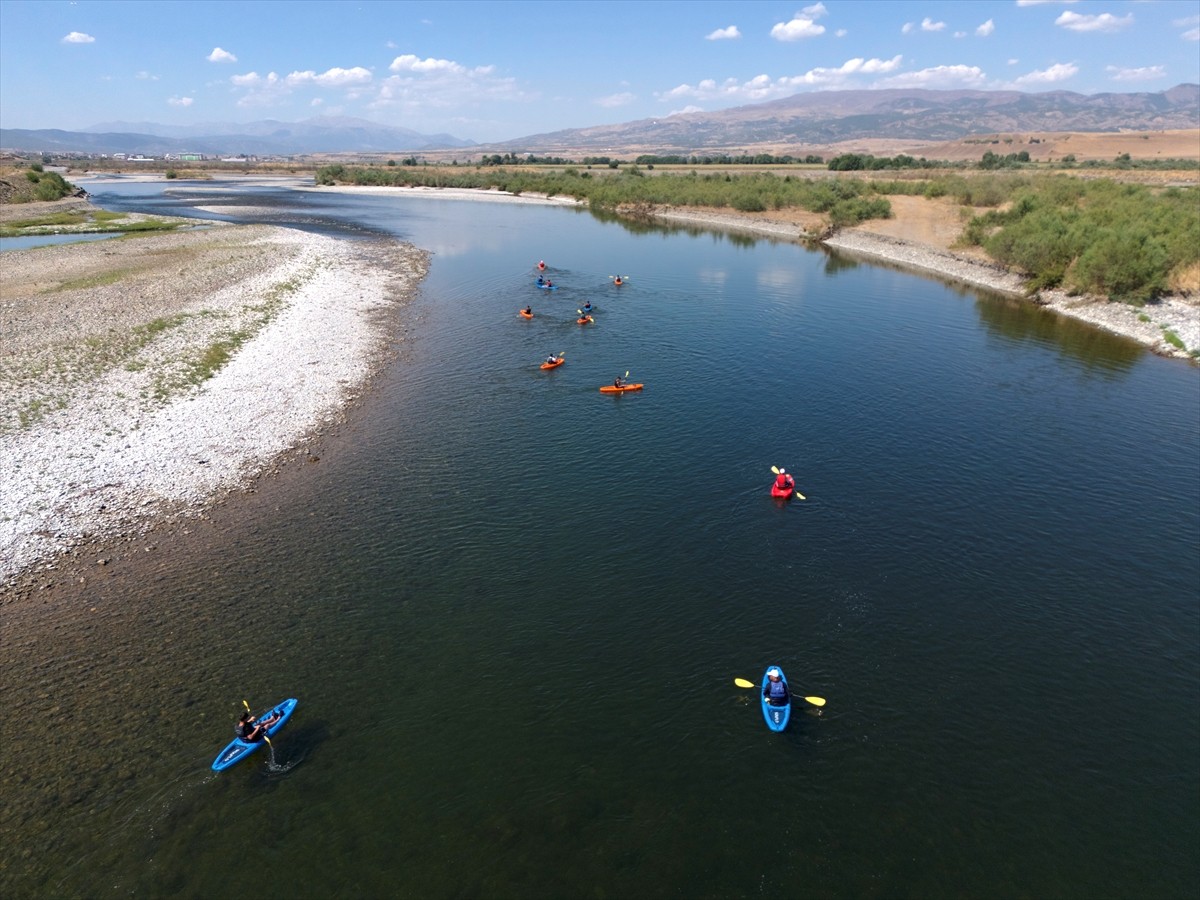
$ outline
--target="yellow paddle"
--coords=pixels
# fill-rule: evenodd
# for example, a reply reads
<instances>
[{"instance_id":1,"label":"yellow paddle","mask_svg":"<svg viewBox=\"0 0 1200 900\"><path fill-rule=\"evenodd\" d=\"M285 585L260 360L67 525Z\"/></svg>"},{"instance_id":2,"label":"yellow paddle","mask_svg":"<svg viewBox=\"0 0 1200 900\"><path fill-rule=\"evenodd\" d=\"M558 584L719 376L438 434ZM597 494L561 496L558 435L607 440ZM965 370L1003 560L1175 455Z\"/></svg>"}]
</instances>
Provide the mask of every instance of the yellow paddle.
<instances>
[{"instance_id":1,"label":"yellow paddle","mask_svg":"<svg viewBox=\"0 0 1200 900\"><path fill-rule=\"evenodd\" d=\"M802 500L807 498L797 490L794 491L796 497ZM775 465L771 466L771 470L774 474L779 475L779 470Z\"/></svg>"},{"instance_id":2,"label":"yellow paddle","mask_svg":"<svg viewBox=\"0 0 1200 900\"><path fill-rule=\"evenodd\" d=\"M806 702L817 707L823 707L826 703L826 699L815 696L807 696L803 698ZM751 681L741 678L734 678L735 685L742 688L754 688L756 685Z\"/></svg>"}]
</instances>

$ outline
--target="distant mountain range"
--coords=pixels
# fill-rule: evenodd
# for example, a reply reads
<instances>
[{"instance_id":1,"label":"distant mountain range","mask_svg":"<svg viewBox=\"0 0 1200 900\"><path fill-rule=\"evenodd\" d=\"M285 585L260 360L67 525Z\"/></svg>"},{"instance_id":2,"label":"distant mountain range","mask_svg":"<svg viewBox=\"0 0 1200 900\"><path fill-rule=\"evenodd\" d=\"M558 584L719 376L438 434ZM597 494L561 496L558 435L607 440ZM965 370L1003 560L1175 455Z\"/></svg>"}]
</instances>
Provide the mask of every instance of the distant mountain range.
<instances>
[{"instance_id":1,"label":"distant mountain range","mask_svg":"<svg viewBox=\"0 0 1200 900\"><path fill-rule=\"evenodd\" d=\"M420 152L429 150L471 147L474 143L447 134L427 135L410 130L347 117L317 117L296 123L267 120L249 123L211 123L186 126L170 126L146 122L135 123L117 122L102 123L79 132L50 129L0 129L0 148L10 150L159 156L191 152L214 156L252 155L257 156L285 156L344 152L381 153Z\"/></svg>"},{"instance_id":2,"label":"distant mountain range","mask_svg":"<svg viewBox=\"0 0 1200 900\"><path fill-rule=\"evenodd\" d=\"M695 112L619 124L538 134L496 146L515 153L630 152L692 153L701 151L824 146L852 140L885 139L931 142L955 140L972 135L1011 132L1157 130L1200 128L1200 84L1182 84L1160 93L1107 93L1088 95L1065 91L1026 93L1014 91L936 90L868 90L804 93L773 101L714 112Z\"/></svg>"},{"instance_id":3,"label":"distant mountain range","mask_svg":"<svg viewBox=\"0 0 1200 900\"><path fill-rule=\"evenodd\" d=\"M1163 92L1081 94L1067 91L1041 92L901 89L815 92L716 112L696 112L616 124L538 134L497 144L481 145L446 134L430 135L353 118L319 117L296 123L265 121L243 124L217 123L183 126L117 122L102 123L82 131L0 129L0 149L160 156L191 151L213 156L288 156L337 153L389 154L428 153L445 156L456 150L568 155L651 153L682 154L709 152L782 152L858 140L950 141L974 135L1020 132L1101 132L1200 129L1200 84L1181 84Z\"/></svg>"}]
</instances>

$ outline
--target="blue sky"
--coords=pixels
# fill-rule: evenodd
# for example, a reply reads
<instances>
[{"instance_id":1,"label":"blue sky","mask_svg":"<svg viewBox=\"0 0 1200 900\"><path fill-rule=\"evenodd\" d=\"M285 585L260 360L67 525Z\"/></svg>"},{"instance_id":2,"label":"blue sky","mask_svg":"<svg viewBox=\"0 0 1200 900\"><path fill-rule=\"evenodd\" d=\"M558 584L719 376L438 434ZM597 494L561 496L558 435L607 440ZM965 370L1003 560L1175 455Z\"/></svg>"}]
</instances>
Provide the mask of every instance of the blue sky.
<instances>
[{"instance_id":1,"label":"blue sky","mask_svg":"<svg viewBox=\"0 0 1200 900\"><path fill-rule=\"evenodd\" d=\"M1200 0L1133 2L1034 0L911 2L904 0L823 0L819 2L622 0L559 2L400 2L396 0L246 0L239 2L196 0L0 0L0 126L75 130L114 120L179 125L271 119L293 122L321 115L346 115L429 133L443 132L485 143L553 130L661 117L686 110L716 110L817 90L900 87L1102 91L1159 91L1183 82L1200 82Z\"/></svg>"}]
</instances>

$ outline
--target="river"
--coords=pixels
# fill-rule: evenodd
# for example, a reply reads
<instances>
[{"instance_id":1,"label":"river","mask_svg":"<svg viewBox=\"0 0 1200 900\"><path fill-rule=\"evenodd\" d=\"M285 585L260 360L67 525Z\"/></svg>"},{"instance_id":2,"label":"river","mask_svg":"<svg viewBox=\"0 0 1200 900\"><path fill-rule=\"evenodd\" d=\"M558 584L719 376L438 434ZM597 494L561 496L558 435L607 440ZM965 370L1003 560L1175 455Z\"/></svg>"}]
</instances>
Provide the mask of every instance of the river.
<instances>
[{"instance_id":1,"label":"river","mask_svg":"<svg viewBox=\"0 0 1200 900\"><path fill-rule=\"evenodd\" d=\"M307 470L290 471L168 541L135 574L100 582L88 592L4 610L2 892L6 896L211 896L239 888L266 897L1195 897L1200 865L1200 370L1023 303L775 241L634 225L574 209L240 186L89 185L100 206L296 225L344 236L391 233L435 252L421 295L398 313L396 358ZM301 702L272 749L218 775L208 770L245 698L258 710L291 695ZM770 663L781 664L797 694L825 697L823 712L799 702L788 731L773 735L735 676L758 681ZM771 500L771 465L791 469L806 500ZM628 371L644 392L609 397L596 389ZM539 258L559 291L532 286ZM567 364L547 373L538 362L562 351ZM584 302L594 304L595 324L575 324Z\"/></svg>"}]
</instances>

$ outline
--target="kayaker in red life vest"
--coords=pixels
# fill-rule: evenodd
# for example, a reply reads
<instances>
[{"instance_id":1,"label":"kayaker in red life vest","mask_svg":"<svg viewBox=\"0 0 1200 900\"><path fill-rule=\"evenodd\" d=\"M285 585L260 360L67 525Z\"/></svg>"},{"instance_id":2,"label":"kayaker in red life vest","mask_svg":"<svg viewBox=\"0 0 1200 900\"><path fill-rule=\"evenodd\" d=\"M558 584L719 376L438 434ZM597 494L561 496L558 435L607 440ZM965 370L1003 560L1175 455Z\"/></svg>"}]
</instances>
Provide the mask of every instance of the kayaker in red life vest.
<instances>
[{"instance_id":1,"label":"kayaker in red life vest","mask_svg":"<svg viewBox=\"0 0 1200 900\"><path fill-rule=\"evenodd\" d=\"M775 487L780 491L789 491L794 489L794 478L783 469L780 469L775 482Z\"/></svg>"},{"instance_id":2,"label":"kayaker in red life vest","mask_svg":"<svg viewBox=\"0 0 1200 900\"><path fill-rule=\"evenodd\" d=\"M247 710L241 716L234 729L236 737L248 743L254 743L261 740L265 735L266 730L280 718L278 713L272 715L261 721L256 720Z\"/></svg>"},{"instance_id":3,"label":"kayaker in red life vest","mask_svg":"<svg viewBox=\"0 0 1200 900\"><path fill-rule=\"evenodd\" d=\"M790 701L789 689L783 679L779 669L773 668L768 673L768 681L763 690L763 696L771 706L786 706Z\"/></svg>"}]
</instances>

